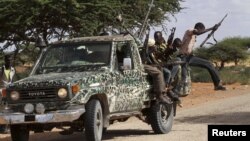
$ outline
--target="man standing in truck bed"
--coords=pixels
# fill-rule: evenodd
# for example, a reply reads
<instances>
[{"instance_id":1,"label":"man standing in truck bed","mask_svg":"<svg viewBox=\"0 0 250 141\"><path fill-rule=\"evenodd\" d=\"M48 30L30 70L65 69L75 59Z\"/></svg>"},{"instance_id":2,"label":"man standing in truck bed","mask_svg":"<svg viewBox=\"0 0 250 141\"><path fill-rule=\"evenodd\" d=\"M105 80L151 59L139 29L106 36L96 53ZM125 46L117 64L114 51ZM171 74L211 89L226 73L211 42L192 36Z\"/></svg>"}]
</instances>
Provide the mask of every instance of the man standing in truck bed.
<instances>
[{"instance_id":1,"label":"man standing in truck bed","mask_svg":"<svg viewBox=\"0 0 250 141\"><path fill-rule=\"evenodd\" d=\"M184 86L186 82L187 70L187 65L200 67L205 68L208 70L212 78L214 85L214 90L226 90L226 88L221 85L221 82L218 71L214 68L213 64L211 63L207 60L194 56L193 55L192 53L194 45L195 45L196 39L197 36L205 33L212 30L215 30L220 26L217 24L211 28L205 29L204 23L199 22L195 24L194 29L190 29L185 32L182 42L182 45L179 52L180 52L179 56L182 60L183 61L187 62L186 64L182 65L182 75Z\"/></svg>"},{"instance_id":2,"label":"man standing in truck bed","mask_svg":"<svg viewBox=\"0 0 250 141\"><path fill-rule=\"evenodd\" d=\"M147 64L144 64L144 68L146 72L147 73L152 77L153 81L153 90L156 97L159 101L160 102L167 104L170 104L171 102L169 98L164 95L166 93L165 86L166 85L164 79L164 75L162 71L156 66L151 64L153 62L147 62ZM149 38L147 46L149 47L154 46L155 42L154 40L150 40ZM150 58L149 60L151 60Z\"/></svg>"},{"instance_id":3,"label":"man standing in truck bed","mask_svg":"<svg viewBox=\"0 0 250 141\"><path fill-rule=\"evenodd\" d=\"M15 52L4 52L4 64L2 65L1 72L1 77L0 75L1 79L0 83L1 93L1 98L2 96L2 88L4 88L9 84L13 82L13 79L15 74L15 70L13 66L14 66L14 60ZM6 133L8 132L8 128L6 126L0 125L0 133ZM0 102L1 106L3 104L2 99Z\"/></svg>"}]
</instances>

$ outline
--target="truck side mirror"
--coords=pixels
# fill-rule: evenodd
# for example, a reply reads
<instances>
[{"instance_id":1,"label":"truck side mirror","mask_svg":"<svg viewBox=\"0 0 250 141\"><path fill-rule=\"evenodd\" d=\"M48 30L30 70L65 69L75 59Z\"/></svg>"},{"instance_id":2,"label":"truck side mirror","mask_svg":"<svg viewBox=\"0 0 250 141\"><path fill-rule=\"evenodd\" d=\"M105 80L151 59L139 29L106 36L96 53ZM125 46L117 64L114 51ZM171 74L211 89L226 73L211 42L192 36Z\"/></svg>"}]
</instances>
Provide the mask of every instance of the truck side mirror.
<instances>
[{"instance_id":1,"label":"truck side mirror","mask_svg":"<svg viewBox=\"0 0 250 141\"><path fill-rule=\"evenodd\" d=\"M131 58L124 58L123 61L123 70L131 70L132 68L132 63Z\"/></svg>"}]
</instances>

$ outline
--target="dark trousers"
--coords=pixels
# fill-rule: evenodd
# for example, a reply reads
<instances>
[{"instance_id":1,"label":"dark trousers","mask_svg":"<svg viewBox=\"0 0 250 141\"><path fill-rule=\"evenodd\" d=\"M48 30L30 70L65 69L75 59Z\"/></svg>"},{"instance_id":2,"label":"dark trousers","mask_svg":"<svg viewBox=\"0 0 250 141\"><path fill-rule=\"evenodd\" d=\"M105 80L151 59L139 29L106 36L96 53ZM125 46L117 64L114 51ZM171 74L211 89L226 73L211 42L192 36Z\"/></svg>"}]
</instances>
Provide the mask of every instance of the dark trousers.
<instances>
[{"instance_id":1,"label":"dark trousers","mask_svg":"<svg viewBox=\"0 0 250 141\"><path fill-rule=\"evenodd\" d=\"M165 89L165 84L164 79L163 72L156 67L149 65L144 65L145 72L149 74L153 79L153 86L154 92L157 94L155 95L160 95Z\"/></svg>"},{"instance_id":2,"label":"dark trousers","mask_svg":"<svg viewBox=\"0 0 250 141\"><path fill-rule=\"evenodd\" d=\"M168 68L164 67L163 68L163 73L166 86L167 85L171 84L170 83L171 76L171 72Z\"/></svg>"},{"instance_id":3,"label":"dark trousers","mask_svg":"<svg viewBox=\"0 0 250 141\"><path fill-rule=\"evenodd\" d=\"M178 64L174 65L173 64L171 71L171 79L174 80L175 76L176 76L180 69L180 65ZM181 61L181 58L177 57L174 59L172 60L174 61Z\"/></svg>"},{"instance_id":4,"label":"dark trousers","mask_svg":"<svg viewBox=\"0 0 250 141\"><path fill-rule=\"evenodd\" d=\"M186 79L186 78L188 71L188 65L192 66L199 67L207 69L213 81L214 85L214 86L218 86L220 83L220 79L218 71L216 70L212 63L208 61L208 60L193 56L185 56L187 57L182 57L182 60L187 62L187 64L182 65L182 75L184 82Z\"/></svg>"}]
</instances>

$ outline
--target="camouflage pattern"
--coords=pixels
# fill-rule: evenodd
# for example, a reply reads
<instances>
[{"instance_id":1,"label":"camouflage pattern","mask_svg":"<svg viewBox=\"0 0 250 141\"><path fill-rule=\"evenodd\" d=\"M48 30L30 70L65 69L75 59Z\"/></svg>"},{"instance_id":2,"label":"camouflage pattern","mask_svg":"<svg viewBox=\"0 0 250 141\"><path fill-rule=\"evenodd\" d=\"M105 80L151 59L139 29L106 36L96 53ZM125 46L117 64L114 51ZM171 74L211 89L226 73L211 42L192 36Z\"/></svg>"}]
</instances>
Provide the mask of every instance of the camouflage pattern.
<instances>
[{"instance_id":1,"label":"camouflage pattern","mask_svg":"<svg viewBox=\"0 0 250 141\"><path fill-rule=\"evenodd\" d=\"M7 91L8 92L15 90L24 90L32 88L33 89L57 87L67 87L68 91L71 96L69 100L64 103L73 105L78 104L86 104L91 97L98 94L106 95L109 108L109 113L122 111L137 110L145 108L144 102L150 100L150 95L149 91L151 87L146 79L147 76L143 69L143 68L139 54L137 45L134 40L130 35L118 35L116 36L104 36L92 37L78 38L67 41L62 41L54 43L55 44L69 43L84 42L94 42L101 41L112 42L113 47L112 48L110 60L110 66L102 68L99 68L82 72L53 73L35 75L33 70L30 76L24 79L18 81L8 86ZM133 64L134 68L130 70L126 70L120 71L115 69L116 57L116 44L119 42L123 42L126 41L130 42L131 46ZM77 94L72 94L71 86L76 85L76 84L80 86L80 90ZM33 103L40 103L39 99L34 99ZM37 65L33 68L36 69Z\"/></svg>"},{"instance_id":2,"label":"camouflage pattern","mask_svg":"<svg viewBox=\"0 0 250 141\"><path fill-rule=\"evenodd\" d=\"M174 83L175 86L174 87L173 91L177 93L178 95L182 97L182 96L186 96L190 94L191 92L192 84L191 80L190 67L189 69L187 75L188 73L187 78L187 82L182 82L181 77L181 66L179 66L179 70L175 79L176 79Z\"/></svg>"},{"instance_id":3,"label":"camouflage pattern","mask_svg":"<svg viewBox=\"0 0 250 141\"><path fill-rule=\"evenodd\" d=\"M65 40L59 41L52 43L52 45L55 44L69 43L84 42L96 42L94 41L103 42L101 41L108 42L118 42L131 41L135 39L132 36L128 35L113 35L111 36L100 36L84 37L74 38L69 40Z\"/></svg>"}]
</instances>

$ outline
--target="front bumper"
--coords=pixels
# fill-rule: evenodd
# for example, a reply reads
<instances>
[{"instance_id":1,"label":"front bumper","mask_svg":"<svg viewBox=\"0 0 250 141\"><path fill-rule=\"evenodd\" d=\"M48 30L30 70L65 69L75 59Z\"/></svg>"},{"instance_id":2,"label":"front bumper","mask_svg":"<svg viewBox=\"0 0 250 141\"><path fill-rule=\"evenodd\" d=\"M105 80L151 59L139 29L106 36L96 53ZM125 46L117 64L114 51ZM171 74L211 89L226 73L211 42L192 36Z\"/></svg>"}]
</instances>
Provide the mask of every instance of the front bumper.
<instances>
[{"instance_id":1,"label":"front bumper","mask_svg":"<svg viewBox=\"0 0 250 141\"><path fill-rule=\"evenodd\" d=\"M85 108L77 108L79 109L63 110L59 110L51 112L45 114L41 114L27 115L23 113L0 113L0 124L23 124L42 123L54 123L67 122L71 122L75 120L79 119L82 114L85 113Z\"/></svg>"}]
</instances>

